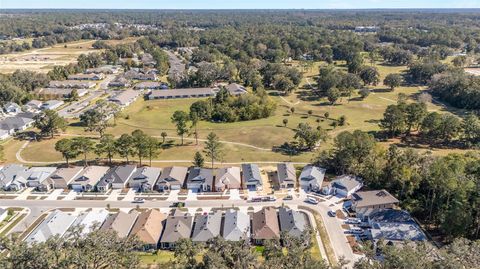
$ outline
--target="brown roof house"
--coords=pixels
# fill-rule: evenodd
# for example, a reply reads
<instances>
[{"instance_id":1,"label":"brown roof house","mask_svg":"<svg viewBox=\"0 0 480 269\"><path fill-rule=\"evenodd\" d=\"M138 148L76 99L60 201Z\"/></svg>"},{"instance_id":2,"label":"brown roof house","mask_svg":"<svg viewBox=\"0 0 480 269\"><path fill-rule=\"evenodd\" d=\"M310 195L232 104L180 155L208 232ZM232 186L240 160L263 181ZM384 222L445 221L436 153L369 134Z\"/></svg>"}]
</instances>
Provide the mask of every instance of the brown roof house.
<instances>
[{"instance_id":1,"label":"brown roof house","mask_svg":"<svg viewBox=\"0 0 480 269\"><path fill-rule=\"evenodd\" d=\"M55 188L56 189L66 189L71 181L75 178L82 172L83 168L84 167L76 166L75 167L63 168L59 168L44 181L37 186L38 190L45 191Z\"/></svg>"},{"instance_id":2,"label":"brown roof house","mask_svg":"<svg viewBox=\"0 0 480 269\"><path fill-rule=\"evenodd\" d=\"M371 191L365 191L354 193L352 196L352 210L356 212L358 218L364 218L368 217L370 213L377 209L391 209L395 207L399 202L395 197L385 190L375 190Z\"/></svg>"},{"instance_id":3,"label":"brown roof house","mask_svg":"<svg viewBox=\"0 0 480 269\"><path fill-rule=\"evenodd\" d=\"M168 167L162 170L162 172L154 188L159 191L177 190L181 189L184 183L187 176L188 168L179 166L175 166L171 167Z\"/></svg>"},{"instance_id":4,"label":"brown roof house","mask_svg":"<svg viewBox=\"0 0 480 269\"><path fill-rule=\"evenodd\" d=\"M130 233L131 236L136 236L143 244L143 250L157 249L160 239L163 228L164 223L167 216L155 209L150 209L150 210L143 212L139 215L137 220Z\"/></svg>"},{"instance_id":5,"label":"brown roof house","mask_svg":"<svg viewBox=\"0 0 480 269\"><path fill-rule=\"evenodd\" d=\"M280 232L277 214L275 207L266 207L261 210L253 214L252 227L252 238L256 244L263 244L264 240L279 239L280 237Z\"/></svg>"},{"instance_id":6,"label":"brown roof house","mask_svg":"<svg viewBox=\"0 0 480 269\"><path fill-rule=\"evenodd\" d=\"M226 168L221 168L217 170L217 173L215 177L215 191L219 192L223 192L227 189L240 189L241 187L241 181L240 168L238 167L224 167Z\"/></svg>"},{"instance_id":7,"label":"brown roof house","mask_svg":"<svg viewBox=\"0 0 480 269\"><path fill-rule=\"evenodd\" d=\"M126 213L122 211L114 215L108 217L100 229L105 230L112 230L117 232L118 236L122 238L127 237L132 229L136 221L139 214L136 210Z\"/></svg>"},{"instance_id":8,"label":"brown roof house","mask_svg":"<svg viewBox=\"0 0 480 269\"><path fill-rule=\"evenodd\" d=\"M190 214L176 210L174 214L167 217L163 234L160 241L161 248L166 249L170 249L174 248L177 241L181 239L189 239L192 231L193 218Z\"/></svg>"}]
</instances>

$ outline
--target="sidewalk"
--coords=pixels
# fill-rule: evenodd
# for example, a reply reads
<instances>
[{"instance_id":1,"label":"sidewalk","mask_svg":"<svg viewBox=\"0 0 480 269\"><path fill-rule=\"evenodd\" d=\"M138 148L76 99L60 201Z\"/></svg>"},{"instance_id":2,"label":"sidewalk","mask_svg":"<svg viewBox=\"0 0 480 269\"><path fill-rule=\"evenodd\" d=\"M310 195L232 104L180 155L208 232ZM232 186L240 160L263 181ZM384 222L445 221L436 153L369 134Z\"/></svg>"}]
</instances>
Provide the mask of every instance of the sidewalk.
<instances>
[{"instance_id":1,"label":"sidewalk","mask_svg":"<svg viewBox=\"0 0 480 269\"><path fill-rule=\"evenodd\" d=\"M58 196L62 195L63 189L56 189L52 191L45 200L57 200Z\"/></svg>"}]
</instances>

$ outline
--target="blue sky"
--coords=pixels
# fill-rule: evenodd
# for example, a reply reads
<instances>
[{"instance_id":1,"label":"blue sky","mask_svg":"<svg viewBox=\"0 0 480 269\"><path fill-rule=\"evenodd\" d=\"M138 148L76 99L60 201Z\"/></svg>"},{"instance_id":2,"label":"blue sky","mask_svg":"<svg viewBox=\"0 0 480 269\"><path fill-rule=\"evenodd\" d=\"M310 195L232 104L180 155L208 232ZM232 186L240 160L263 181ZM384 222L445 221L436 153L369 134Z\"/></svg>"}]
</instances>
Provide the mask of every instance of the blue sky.
<instances>
[{"instance_id":1,"label":"blue sky","mask_svg":"<svg viewBox=\"0 0 480 269\"><path fill-rule=\"evenodd\" d=\"M142 0L59 0L0 0L0 9L5 8L65 8L122 9L331 9L390 8L480 8L480 0L377 0L234 0Z\"/></svg>"}]
</instances>

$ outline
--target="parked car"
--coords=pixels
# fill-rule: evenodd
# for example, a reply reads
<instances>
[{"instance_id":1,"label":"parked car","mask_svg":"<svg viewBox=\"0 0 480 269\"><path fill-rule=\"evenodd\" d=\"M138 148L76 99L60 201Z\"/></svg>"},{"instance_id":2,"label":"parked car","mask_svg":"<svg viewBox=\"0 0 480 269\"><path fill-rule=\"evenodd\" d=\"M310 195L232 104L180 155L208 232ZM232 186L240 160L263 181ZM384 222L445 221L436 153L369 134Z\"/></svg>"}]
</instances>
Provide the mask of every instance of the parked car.
<instances>
[{"instance_id":1,"label":"parked car","mask_svg":"<svg viewBox=\"0 0 480 269\"><path fill-rule=\"evenodd\" d=\"M131 202L136 203L144 203L145 201L143 198L137 197Z\"/></svg>"},{"instance_id":2,"label":"parked car","mask_svg":"<svg viewBox=\"0 0 480 269\"><path fill-rule=\"evenodd\" d=\"M267 202L272 201L276 201L276 198L273 196L266 196L268 197L264 197L262 200Z\"/></svg>"},{"instance_id":3,"label":"parked car","mask_svg":"<svg viewBox=\"0 0 480 269\"><path fill-rule=\"evenodd\" d=\"M360 228L355 227L353 228L352 228L348 231L353 234L357 234L359 235L364 233L364 230Z\"/></svg>"},{"instance_id":4,"label":"parked car","mask_svg":"<svg viewBox=\"0 0 480 269\"><path fill-rule=\"evenodd\" d=\"M262 197L252 197L250 201L253 202L261 202L262 201Z\"/></svg>"},{"instance_id":5,"label":"parked car","mask_svg":"<svg viewBox=\"0 0 480 269\"><path fill-rule=\"evenodd\" d=\"M329 210L328 213L329 216L332 217L336 217L336 212L332 210Z\"/></svg>"},{"instance_id":6,"label":"parked car","mask_svg":"<svg viewBox=\"0 0 480 269\"><path fill-rule=\"evenodd\" d=\"M186 206L185 205L185 203L183 202L175 202L169 207L178 207L178 208Z\"/></svg>"},{"instance_id":7,"label":"parked car","mask_svg":"<svg viewBox=\"0 0 480 269\"><path fill-rule=\"evenodd\" d=\"M316 199L312 197L307 197L307 200L306 198L305 202L313 204L315 204L315 205L319 203L320 202Z\"/></svg>"},{"instance_id":8,"label":"parked car","mask_svg":"<svg viewBox=\"0 0 480 269\"><path fill-rule=\"evenodd\" d=\"M357 218L347 218L345 221L345 223L350 224L360 224L361 222L361 220Z\"/></svg>"},{"instance_id":9,"label":"parked car","mask_svg":"<svg viewBox=\"0 0 480 269\"><path fill-rule=\"evenodd\" d=\"M283 200L293 200L293 196L291 195L287 195L286 198L285 196Z\"/></svg>"}]
</instances>

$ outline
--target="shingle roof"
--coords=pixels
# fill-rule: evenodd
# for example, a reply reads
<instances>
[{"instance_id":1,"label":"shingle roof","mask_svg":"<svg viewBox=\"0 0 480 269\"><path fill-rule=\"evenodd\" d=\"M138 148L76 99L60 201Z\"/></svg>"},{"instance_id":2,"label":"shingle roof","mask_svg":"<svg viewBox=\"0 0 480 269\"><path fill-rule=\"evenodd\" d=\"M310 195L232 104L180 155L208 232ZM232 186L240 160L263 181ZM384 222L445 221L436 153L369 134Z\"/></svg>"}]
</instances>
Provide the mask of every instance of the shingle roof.
<instances>
[{"instance_id":1,"label":"shingle roof","mask_svg":"<svg viewBox=\"0 0 480 269\"><path fill-rule=\"evenodd\" d=\"M187 175L188 169L187 167L174 166L172 167L168 167L163 169L161 174L158 180L157 185L167 184L174 184L183 185L184 182Z\"/></svg>"},{"instance_id":2,"label":"shingle roof","mask_svg":"<svg viewBox=\"0 0 480 269\"><path fill-rule=\"evenodd\" d=\"M133 101L138 97L139 93L140 92L130 89L126 90L123 90L114 96L108 99L111 101L116 102L122 105L125 105L132 102Z\"/></svg>"},{"instance_id":3,"label":"shingle roof","mask_svg":"<svg viewBox=\"0 0 480 269\"><path fill-rule=\"evenodd\" d=\"M77 217L69 213L57 210L52 213L27 237L26 241L29 243L37 242L38 243L44 242L51 237L56 235L63 236L75 220Z\"/></svg>"},{"instance_id":4,"label":"shingle roof","mask_svg":"<svg viewBox=\"0 0 480 269\"><path fill-rule=\"evenodd\" d=\"M167 216L155 209L150 209L140 214L136 222L131 231L130 235L136 235L140 241L146 244L158 244L160 239L163 228L163 223Z\"/></svg>"},{"instance_id":5,"label":"shingle roof","mask_svg":"<svg viewBox=\"0 0 480 269\"><path fill-rule=\"evenodd\" d=\"M33 122L33 119L16 116L12 116L14 117L7 117L1 120L0 121L0 129L10 131L20 129L22 129L29 124Z\"/></svg>"},{"instance_id":6,"label":"shingle roof","mask_svg":"<svg viewBox=\"0 0 480 269\"><path fill-rule=\"evenodd\" d=\"M0 170L0 186L2 187L11 183L15 178L18 173L22 172L27 171L27 167L26 167L22 165L14 164L10 164L5 166Z\"/></svg>"},{"instance_id":7,"label":"shingle roof","mask_svg":"<svg viewBox=\"0 0 480 269\"><path fill-rule=\"evenodd\" d=\"M151 167L143 167L136 169L128 181L129 186L139 184L148 184L151 186L153 186L157 180L161 172L161 168Z\"/></svg>"},{"instance_id":8,"label":"shingle roof","mask_svg":"<svg viewBox=\"0 0 480 269\"><path fill-rule=\"evenodd\" d=\"M240 168L238 167L225 167L217 170L217 173L215 177L215 188L224 188L227 184L230 189L237 189L241 188L241 181Z\"/></svg>"},{"instance_id":9,"label":"shingle roof","mask_svg":"<svg viewBox=\"0 0 480 269\"><path fill-rule=\"evenodd\" d=\"M193 217L187 213L180 215L179 214L167 217L163 234L160 242L168 243L172 243L184 238L188 238L190 237L193 221Z\"/></svg>"},{"instance_id":10,"label":"shingle roof","mask_svg":"<svg viewBox=\"0 0 480 269\"><path fill-rule=\"evenodd\" d=\"M254 239L274 239L280 237L280 233L277 215L276 209L273 207L266 207L253 214L252 229L253 234L252 237Z\"/></svg>"},{"instance_id":11,"label":"shingle roof","mask_svg":"<svg viewBox=\"0 0 480 269\"><path fill-rule=\"evenodd\" d=\"M234 241L238 241L242 239L248 239L250 236L250 217L246 214L237 210L230 209L226 211L224 220L223 237L226 240Z\"/></svg>"},{"instance_id":12,"label":"shingle roof","mask_svg":"<svg viewBox=\"0 0 480 269\"><path fill-rule=\"evenodd\" d=\"M83 167L75 166L77 167L59 168L46 180L50 183L54 183L59 180L64 181L64 184L69 184L73 179L75 177L83 170Z\"/></svg>"},{"instance_id":13,"label":"shingle roof","mask_svg":"<svg viewBox=\"0 0 480 269\"><path fill-rule=\"evenodd\" d=\"M279 163L281 164L277 164L277 168L278 176L279 183L282 183L286 181L291 181L295 182L296 178L296 172L294 167L292 163Z\"/></svg>"},{"instance_id":14,"label":"shingle roof","mask_svg":"<svg viewBox=\"0 0 480 269\"><path fill-rule=\"evenodd\" d=\"M119 166L111 168L100 181L97 186L107 186L108 184L115 183L123 184L127 182L133 174L133 172L137 169L135 165L121 165L123 166Z\"/></svg>"},{"instance_id":15,"label":"shingle roof","mask_svg":"<svg viewBox=\"0 0 480 269\"><path fill-rule=\"evenodd\" d=\"M197 215L195 218L195 223L192 235L192 241L199 242L205 242L211 239L220 235L220 233L222 214L219 210L215 212L202 215Z\"/></svg>"},{"instance_id":16,"label":"shingle roof","mask_svg":"<svg viewBox=\"0 0 480 269\"><path fill-rule=\"evenodd\" d=\"M362 183L360 179L356 177L348 175L342 175L332 180L331 185L336 188L341 189L345 189L343 190L349 191L361 185Z\"/></svg>"},{"instance_id":17,"label":"shingle roof","mask_svg":"<svg viewBox=\"0 0 480 269\"><path fill-rule=\"evenodd\" d=\"M386 240L392 240L401 241L405 240L420 241L426 240L426 236L415 221L413 219L408 212L400 210L390 209L379 209L369 215L368 220L372 227L370 231L374 240L382 238Z\"/></svg>"},{"instance_id":18,"label":"shingle roof","mask_svg":"<svg viewBox=\"0 0 480 269\"><path fill-rule=\"evenodd\" d=\"M95 186L102 178L107 172L109 169L109 167L103 166L88 166L77 176L74 179L70 184L82 185L83 186L88 185Z\"/></svg>"},{"instance_id":19,"label":"shingle roof","mask_svg":"<svg viewBox=\"0 0 480 269\"><path fill-rule=\"evenodd\" d=\"M251 183L255 183L255 184L260 186L263 184L259 167L255 164L243 164L241 165L242 171L242 178L243 184Z\"/></svg>"},{"instance_id":20,"label":"shingle roof","mask_svg":"<svg viewBox=\"0 0 480 269\"><path fill-rule=\"evenodd\" d=\"M213 174L214 170L205 168L194 167L190 169L187 181L187 183L191 183L200 181L204 184L212 187L213 185Z\"/></svg>"},{"instance_id":21,"label":"shingle roof","mask_svg":"<svg viewBox=\"0 0 480 269\"><path fill-rule=\"evenodd\" d=\"M305 217L305 215L298 211L294 211L294 210L283 207L279 208L279 213L280 227L282 232L288 232L291 236L300 237L304 232L307 227L307 223Z\"/></svg>"},{"instance_id":22,"label":"shingle roof","mask_svg":"<svg viewBox=\"0 0 480 269\"><path fill-rule=\"evenodd\" d=\"M104 228L107 229L113 230L117 232L119 237L124 237L128 236L139 214L138 212L134 210L129 213L124 213L126 212L121 211L115 215L115 217L108 227Z\"/></svg>"},{"instance_id":23,"label":"shingle roof","mask_svg":"<svg viewBox=\"0 0 480 269\"><path fill-rule=\"evenodd\" d=\"M215 94L212 88L185 88L183 89L176 89L158 90L154 90L150 93L149 97L152 99L153 98L182 97L209 96L211 96Z\"/></svg>"},{"instance_id":24,"label":"shingle roof","mask_svg":"<svg viewBox=\"0 0 480 269\"><path fill-rule=\"evenodd\" d=\"M371 191L366 191L358 192L352 195L353 203L354 203L356 207L368 207L377 205L392 204L400 202L386 190L373 190Z\"/></svg>"},{"instance_id":25,"label":"shingle roof","mask_svg":"<svg viewBox=\"0 0 480 269\"><path fill-rule=\"evenodd\" d=\"M93 231L93 228L100 228L101 226L109 215L108 211L104 209L99 209L101 210L93 210L88 212L84 212L80 215L79 215L77 219L72 226L79 226L83 227L82 232L83 236Z\"/></svg>"}]
</instances>

